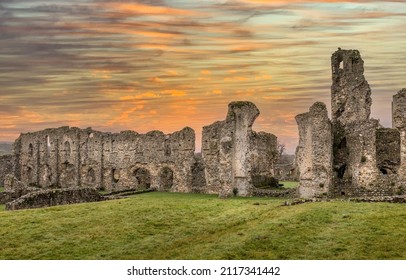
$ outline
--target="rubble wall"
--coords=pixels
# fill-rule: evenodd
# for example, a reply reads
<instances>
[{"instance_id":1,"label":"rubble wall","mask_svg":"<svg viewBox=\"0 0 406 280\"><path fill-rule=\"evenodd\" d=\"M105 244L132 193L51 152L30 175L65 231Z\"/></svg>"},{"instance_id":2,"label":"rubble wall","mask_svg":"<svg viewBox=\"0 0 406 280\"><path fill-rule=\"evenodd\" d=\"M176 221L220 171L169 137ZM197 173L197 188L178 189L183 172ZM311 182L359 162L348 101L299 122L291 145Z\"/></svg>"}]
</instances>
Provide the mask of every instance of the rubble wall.
<instances>
[{"instance_id":1,"label":"rubble wall","mask_svg":"<svg viewBox=\"0 0 406 280\"><path fill-rule=\"evenodd\" d=\"M31 133L22 134L14 145L19 146L20 151L17 155L17 167L15 171L16 177L24 183L44 187L51 187L55 186L65 188L81 186L108 190L110 191L129 188L140 189L154 188L160 190L166 190L182 192L190 192L192 179L191 167L194 161L195 139L194 131L190 128L184 128L183 130L166 135L159 131L153 131L142 135L132 131L126 131L119 133L105 133L93 130L91 128L85 129L63 127Z\"/></svg>"},{"instance_id":2,"label":"rubble wall","mask_svg":"<svg viewBox=\"0 0 406 280\"><path fill-rule=\"evenodd\" d=\"M304 197L313 197L327 194L332 186L332 136L331 123L328 118L326 106L322 102L317 102L310 107L309 113L299 114L296 118L299 130L299 144L296 153L296 160L300 175L299 196Z\"/></svg>"},{"instance_id":3,"label":"rubble wall","mask_svg":"<svg viewBox=\"0 0 406 280\"><path fill-rule=\"evenodd\" d=\"M211 193L218 193L223 196L229 196L235 193L241 196L251 196L253 191L252 178L253 174L261 174L272 176L273 172L274 163L276 159L276 136L269 133L261 132L257 133L252 131L252 126L259 113L257 108L252 102L231 102L228 107L228 112L226 120L214 123L211 125L203 127L202 146L202 154L205 168L206 186L206 192Z\"/></svg>"},{"instance_id":4,"label":"rubble wall","mask_svg":"<svg viewBox=\"0 0 406 280\"><path fill-rule=\"evenodd\" d=\"M69 204L89 202L95 202L103 200L103 198L95 189L91 188L67 188L65 189L52 189L42 190L30 193L22 196L10 202L6 203L6 210L14 210L46 207Z\"/></svg>"},{"instance_id":5,"label":"rubble wall","mask_svg":"<svg viewBox=\"0 0 406 280\"><path fill-rule=\"evenodd\" d=\"M5 177L7 174L12 173L13 169L14 159L12 155L2 155L4 156L0 156L0 186L3 186L4 188L4 181Z\"/></svg>"},{"instance_id":6,"label":"rubble wall","mask_svg":"<svg viewBox=\"0 0 406 280\"><path fill-rule=\"evenodd\" d=\"M380 128L376 130L376 147L377 167L382 175L398 174L398 170L400 166L400 134L397 129L385 128Z\"/></svg>"},{"instance_id":7,"label":"rubble wall","mask_svg":"<svg viewBox=\"0 0 406 280\"><path fill-rule=\"evenodd\" d=\"M400 160L399 175L402 179L406 179L406 87L405 89L400 90L397 94L393 96L392 109L392 126L398 130L400 135Z\"/></svg>"}]
</instances>

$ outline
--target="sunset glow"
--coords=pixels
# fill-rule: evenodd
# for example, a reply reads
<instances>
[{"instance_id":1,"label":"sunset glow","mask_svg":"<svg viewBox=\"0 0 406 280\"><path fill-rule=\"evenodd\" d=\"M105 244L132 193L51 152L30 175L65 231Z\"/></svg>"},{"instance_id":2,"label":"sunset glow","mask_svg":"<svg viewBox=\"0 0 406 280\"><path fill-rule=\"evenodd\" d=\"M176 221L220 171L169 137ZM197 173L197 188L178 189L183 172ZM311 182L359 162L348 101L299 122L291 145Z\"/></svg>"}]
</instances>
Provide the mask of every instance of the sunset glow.
<instances>
[{"instance_id":1,"label":"sunset glow","mask_svg":"<svg viewBox=\"0 0 406 280\"><path fill-rule=\"evenodd\" d=\"M199 150L202 127L226 118L228 102L239 100L253 101L262 112L253 129L273 133L286 145L290 153L294 152L298 137L295 115L305 112L316 101L325 102L329 109L331 80L330 55L338 48L359 50L365 62L365 75L371 87L373 100L372 117L379 119L384 126L391 126L391 97L406 86L406 1L342 1L204 0L200 1L170 0L111 1L103 0L42 1L34 0L6 0L0 3L0 141L14 141L20 133L67 125L113 132L132 130L142 133L152 130L161 130L168 134L189 125L195 130Z\"/></svg>"}]
</instances>

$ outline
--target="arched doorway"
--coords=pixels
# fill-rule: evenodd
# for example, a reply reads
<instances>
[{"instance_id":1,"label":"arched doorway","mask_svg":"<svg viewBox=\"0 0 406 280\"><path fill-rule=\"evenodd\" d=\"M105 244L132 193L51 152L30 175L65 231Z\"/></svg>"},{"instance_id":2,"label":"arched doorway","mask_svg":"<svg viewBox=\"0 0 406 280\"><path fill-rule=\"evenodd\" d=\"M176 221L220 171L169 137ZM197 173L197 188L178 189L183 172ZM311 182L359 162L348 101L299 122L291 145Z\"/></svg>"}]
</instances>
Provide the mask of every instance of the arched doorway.
<instances>
[{"instance_id":1,"label":"arched doorway","mask_svg":"<svg viewBox=\"0 0 406 280\"><path fill-rule=\"evenodd\" d=\"M147 169L143 168L138 168L134 170L133 175L135 178L138 190L139 189L149 189L151 186L151 175L149 171Z\"/></svg>"},{"instance_id":2,"label":"arched doorway","mask_svg":"<svg viewBox=\"0 0 406 280\"><path fill-rule=\"evenodd\" d=\"M160 171L159 174L159 178L160 188L165 191L168 191L172 189L173 185L173 172L171 168L167 167L163 167Z\"/></svg>"}]
</instances>

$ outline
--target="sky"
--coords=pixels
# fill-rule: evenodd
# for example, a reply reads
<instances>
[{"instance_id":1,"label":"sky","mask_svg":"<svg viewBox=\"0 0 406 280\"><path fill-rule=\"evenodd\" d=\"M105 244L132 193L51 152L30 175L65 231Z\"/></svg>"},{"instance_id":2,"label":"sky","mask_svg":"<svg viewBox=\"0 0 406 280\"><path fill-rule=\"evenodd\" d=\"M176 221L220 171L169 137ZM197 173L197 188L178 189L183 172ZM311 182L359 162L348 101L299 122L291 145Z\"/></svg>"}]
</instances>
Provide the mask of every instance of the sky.
<instances>
[{"instance_id":1,"label":"sky","mask_svg":"<svg viewBox=\"0 0 406 280\"><path fill-rule=\"evenodd\" d=\"M142 133L154 130L170 133L188 126L196 131L196 150L200 149L202 127L226 118L228 102L241 100L255 102L261 113L254 125L254 130L273 133L286 145L288 153L293 153L298 143L298 131L294 116L304 112L316 101L325 102L330 111L331 55L338 48L359 50L365 63L365 76L372 89L372 117L379 119L384 126L391 127L391 97L406 85L406 1L337 1L210 0L153 0L121 1L95 0L48 1L32 0L0 0L0 141L14 141L20 133L67 125L113 132L132 130Z\"/></svg>"}]
</instances>

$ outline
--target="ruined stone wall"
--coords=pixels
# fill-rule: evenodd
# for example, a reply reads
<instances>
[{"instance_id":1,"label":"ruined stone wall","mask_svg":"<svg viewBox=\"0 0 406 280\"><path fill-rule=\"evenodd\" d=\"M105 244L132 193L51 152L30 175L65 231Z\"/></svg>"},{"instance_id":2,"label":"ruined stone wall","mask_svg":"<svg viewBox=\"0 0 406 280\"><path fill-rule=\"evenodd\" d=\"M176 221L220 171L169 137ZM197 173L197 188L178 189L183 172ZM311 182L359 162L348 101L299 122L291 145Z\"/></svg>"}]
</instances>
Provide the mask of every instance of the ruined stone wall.
<instances>
[{"instance_id":1,"label":"ruined stone wall","mask_svg":"<svg viewBox=\"0 0 406 280\"><path fill-rule=\"evenodd\" d=\"M252 178L253 174L261 174L269 176L273 176L273 166L276 159L276 137L271 134L262 132L256 133L252 131L252 126L256 118L260 114L257 108L252 102L233 102L229 104L227 117L225 121L216 122L211 125L203 127L202 148L202 154L205 168L206 188L206 193L219 193L224 196L230 196L234 192L241 196L248 196L252 195Z\"/></svg>"},{"instance_id":2,"label":"ruined stone wall","mask_svg":"<svg viewBox=\"0 0 406 280\"><path fill-rule=\"evenodd\" d=\"M65 189L53 189L41 190L34 192L29 193L18 198L10 202L6 203L6 210L14 210L36 208L46 207L69 204L89 202L95 202L103 200L103 198L95 189L91 188L67 188Z\"/></svg>"},{"instance_id":3,"label":"ruined stone wall","mask_svg":"<svg viewBox=\"0 0 406 280\"><path fill-rule=\"evenodd\" d=\"M154 188L160 190L184 192L190 191L192 178L191 167L194 161L195 139L194 131L190 128L166 135L159 131L153 131L142 135L132 131L126 131L119 133L105 133L89 129L62 127L55 129L48 129L38 132L23 134L17 140L15 144L17 166L14 171L16 175L23 183L45 187L59 186L65 188L79 186L110 190L133 188L138 189Z\"/></svg>"},{"instance_id":4,"label":"ruined stone wall","mask_svg":"<svg viewBox=\"0 0 406 280\"><path fill-rule=\"evenodd\" d=\"M400 90L397 94L393 96L392 109L392 126L398 130L400 135L400 163L398 175L403 179L406 179L406 87L405 89Z\"/></svg>"},{"instance_id":5,"label":"ruined stone wall","mask_svg":"<svg viewBox=\"0 0 406 280\"><path fill-rule=\"evenodd\" d=\"M399 92L393 99L393 125L396 129L383 128L377 120L370 118L372 100L370 87L364 76L363 61L358 50L338 50L331 56L332 78L331 96L332 118L332 159L333 181L327 193L332 196L342 195L349 196L379 196L398 195L405 191L404 176L406 169L406 89ZM315 121L311 108L309 113L301 114L296 117L299 127L300 138L296 156L300 174L300 183L299 192L301 197L315 196L315 192L309 192L314 188L318 179L324 176L317 173L314 167L317 163L327 162L325 158L318 162L330 144L326 139L327 146L321 146L316 143L324 142L315 140L315 135L320 139L327 137L322 133L313 134L313 131L320 131L324 129L314 129L321 121ZM324 118L324 123L328 123L327 112L323 112ZM327 164L323 167L328 169Z\"/></svg>"},{"instance_id":6,"label":"ruined stone wall","mask_svg":"<svg viewBox=\"0 0 406 280\"><path fill-rule=\"evenodd\" d=\"M377 167L383 175L398 174L398 170L400 165L400 134L397 129L385 128L380 128L376 130L376 147Z\"/></svg>"},{"instance_id":7,"label":"ruined stone wall","mask_svg":"<svg viewBox=\"0 0 406 280\"><path fill-rule=\"evenodd\" d=\"M370 189L376 186L379 175L377 156L378 151L382 146L377 147L377 130L380 126L377 120L370 119L371 105L372 103L370 87L364 76L364 63L358 50L342 50L340 49L333 54L331 59L332 75L331 97L333 132L333 159L334 179L334 187L340 189L341 193L345 193L344 189L353 186L357 188L368 186Z\"/></svg>"},{"instance_id":8,"label":"ruined stone wall","mask_svg":"<svg viewBox=\"0 0 406 280\"><path fill-rule=\"evenodd\" d=\"M371 91L369 85L364 76L364 63L358 50L343 50L339 49L331 56L332 78L331 94L332 101L331 105L332 109L332 123L338 123L344 126L356 121L361 121L369 119L372 101L371 96Z\"/></svg>"},{"instance_id":9,"label":"ruined stone wall","mask_svg":"<svg viewBox=\"0 0 406 280\"><path fill-rule=\"evenodd\" d=\"M4 186L4 179L7 174L12 173L13 169L14 159L12 155L2 155L4 156L0 156L0 186Z\"/></svg>"},{"instance_id":10,"label":"ruined stone wall","mask_svg":"<svg viewBox=\"0 0 406 280\"><path fill-rule=\"evenodd\" d=\"M299 196L304 197L313 197L322 195L328 193L332 185L332 136L331 123L328 118L327 111L325 104L320 102L315 102L311 107L308 113L300 114L296 118L299 130L299 144L296 153L296 160L300 175Z\"/></svg>"}]
</instances>

